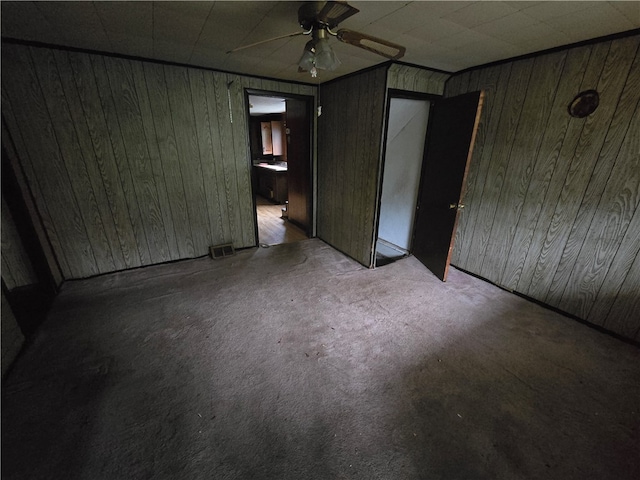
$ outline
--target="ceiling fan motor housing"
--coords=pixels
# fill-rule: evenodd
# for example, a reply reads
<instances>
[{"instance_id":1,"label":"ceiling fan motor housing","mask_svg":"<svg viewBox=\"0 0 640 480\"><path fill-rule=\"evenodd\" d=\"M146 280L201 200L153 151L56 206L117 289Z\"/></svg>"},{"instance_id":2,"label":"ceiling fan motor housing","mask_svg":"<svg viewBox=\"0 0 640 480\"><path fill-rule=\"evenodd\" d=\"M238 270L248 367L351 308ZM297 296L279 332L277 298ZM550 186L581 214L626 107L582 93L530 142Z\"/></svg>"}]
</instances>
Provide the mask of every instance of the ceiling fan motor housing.
<instances>
[{"instance_id":1,"label":"ceiling fan motor housing","mask_svg":"<svg viewBox=\"0 0 640 480\"><path fill-rule=\"evenodd\" d=\"M302 28L307 31L313 28L335 28L342 21L360 11L344 2L332 1L323 2L321 1L313 1L311 2L304 2L298 10L298 21Z\"/></svg>"},{"instance_id":2,"label":"ceiling fan motor housing","mask_svg":"<svg viewBox=\"0 0 640 480\"><path fill-rule=\"evenodd\" d=\"M324 2L304 2L300 7L298 11L298 20L301 27L306 31L311 30L316 22L316 18L321 9Z\"/></svg>"}]
</instances>

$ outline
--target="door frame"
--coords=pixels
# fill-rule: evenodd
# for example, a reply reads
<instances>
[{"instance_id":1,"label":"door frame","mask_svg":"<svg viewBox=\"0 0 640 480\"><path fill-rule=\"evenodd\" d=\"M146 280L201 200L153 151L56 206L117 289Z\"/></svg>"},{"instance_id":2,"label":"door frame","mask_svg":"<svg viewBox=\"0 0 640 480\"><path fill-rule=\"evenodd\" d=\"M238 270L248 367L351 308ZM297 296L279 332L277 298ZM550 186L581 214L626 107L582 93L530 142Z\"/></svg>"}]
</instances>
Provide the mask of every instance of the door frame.
<instances>
[{"instance_id":1,"label":"door frame","mask_svg":"<svg viewBox=\"0 0 640 480\"><path fill-rule=\"evenodd\" d=\"M12 147L7 143L12 142L7 135L2 144L2 166L1 170L2 195L16 228L19 239L28 261L32 266L36 282L28 285L17 286L10 290L7 286L3 277L0 283L3 294L7 301L25 338L29 339L44 320L63 281L55 254L48 256L42 243L43 237L38 234L38 230L42 231L41 219L38 213L28 206L27 202L32 201L32 197L20 180L21 171L15 172L19 167Z\"/></svg>"},{"instance_id":2,"label":"door frame","mask_svg":"<svg viewBox=\"0 0 640 480\"><path fill-rule=\"evenodd\" d=\"M380 216L381 212L384 171L386 163L386 156L388 136L388 124L392 98L399 99L419 100L430 101L430 106L427 124L427 134L425 137L425 143L423 147L423 159L421 167L420 181L418 189L418 197L422 187L422 169L424 165L424 150L427 144L432 120L432 107L437 101L443 99L442 95L408 91L396 89L387 89L384 122L384 132L382 146L380 165L378 176L377 199L374 231L375 235L373 239L372 256L370 268L375 268L375 253L379 236ZM410 244L408 252L412 253L414 236L412 232ZM415 218L414 216L413 226L415 229Z\"/></svg>"},{"instance_id":3,"label":"door frame","mask_svg":"<svg viewBox=\"0 0 640 480\"><path fill-rule=\"evenodd\" d=\"M254 177L253 160L251 157L251 138L250 127L251 121L249 96L257 96L299 100L305 101L308 105L309 150L308 154L309 170L308 186L310 195L309 210L310 226L307 234L309 238L315 237L316 231L316 217L315 213L317 196L315 178L314 172L316 171L317 157L317 152L315 140L315 128L316 116L314 115L315 109L315 97L312 95L305 95L266 90L261 90L250 88L244 88L246 118L248 157L248 165L250 173L253 205L254 226L255 246L259 245L259 238L257 212L255 180Z\"/></svg>"}]
</instances>

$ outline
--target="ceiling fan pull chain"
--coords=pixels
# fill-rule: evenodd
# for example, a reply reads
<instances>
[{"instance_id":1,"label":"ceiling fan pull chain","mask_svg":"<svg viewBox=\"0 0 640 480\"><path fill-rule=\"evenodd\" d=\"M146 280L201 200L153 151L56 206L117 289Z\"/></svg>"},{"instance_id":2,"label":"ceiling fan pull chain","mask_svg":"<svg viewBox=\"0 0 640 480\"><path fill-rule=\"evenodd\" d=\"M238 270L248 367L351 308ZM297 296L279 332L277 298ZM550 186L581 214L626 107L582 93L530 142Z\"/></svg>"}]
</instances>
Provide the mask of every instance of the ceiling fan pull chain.
<instances>
[{"instance_id":1,"label":"ceiling fan pull chain","mask_svg":"<svg viewBox=\"0 0 640 480\"><path fill-rule=\"evenodd\" d=\"M228 101L229 111L230 123L233 124L232 102L231 98L230 89L230 88L233 82L234 81L232 81L228 82L227 83L227 91Z\"/></svg>"}]
</instances>

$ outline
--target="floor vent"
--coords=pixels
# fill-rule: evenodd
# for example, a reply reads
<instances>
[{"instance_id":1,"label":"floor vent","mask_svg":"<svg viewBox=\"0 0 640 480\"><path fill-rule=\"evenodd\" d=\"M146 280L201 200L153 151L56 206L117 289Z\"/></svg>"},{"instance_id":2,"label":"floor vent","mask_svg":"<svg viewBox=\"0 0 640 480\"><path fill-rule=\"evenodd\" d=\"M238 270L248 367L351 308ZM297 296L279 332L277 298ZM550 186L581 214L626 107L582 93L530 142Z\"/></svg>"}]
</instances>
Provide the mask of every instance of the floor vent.
<instances>
[{"instance_id":1,"label":"floor vent","mask_svg":"<svg viewBox=\"0 0 640 480\"><path fill-rule=\"evenodd\" d=\"M211 258L216 259L235 255L235 251L232 244L221 244L223 245L211 246L210 249L210 254Z\"/></svg>"}]
</instances>

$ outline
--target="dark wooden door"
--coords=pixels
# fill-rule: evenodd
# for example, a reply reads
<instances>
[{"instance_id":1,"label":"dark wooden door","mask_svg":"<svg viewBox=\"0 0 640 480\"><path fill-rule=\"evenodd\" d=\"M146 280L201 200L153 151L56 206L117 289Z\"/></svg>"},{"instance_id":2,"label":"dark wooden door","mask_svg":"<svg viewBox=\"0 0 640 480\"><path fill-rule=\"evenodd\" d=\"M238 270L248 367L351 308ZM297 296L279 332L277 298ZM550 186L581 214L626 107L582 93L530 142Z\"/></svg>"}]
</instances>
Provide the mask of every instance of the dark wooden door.
<instances>
[{"instance_id":1,"label":"dark wooden door","mask_svg":"<svg viewBox=\"0 0 640 480\"><path fill-rule=\"evenodd\" d=\"M433 107L423 165L421 185L414 229L413 254L442 281L446 281L457 221L462 204L465 182L483 102L483 92L473 92L439 101Z\"/></svg>"},{"instance_id":2,"label":"dark wooden door","mask_svg":"<svg viewBox=\"0 0 640 480\"><path fill-rule=\"evenodd\" d=\"M312 190L311 175L311 109L310 104L307 100L293 99L286 99L286 129L288 176L288 219L302 227L309 236L311 228Z\"/></svg>"}]
</instances>

